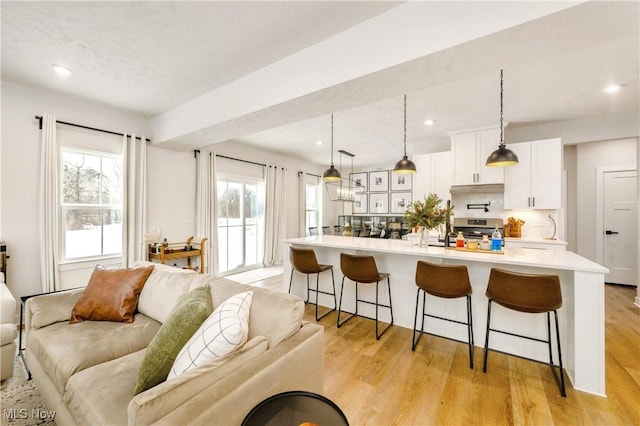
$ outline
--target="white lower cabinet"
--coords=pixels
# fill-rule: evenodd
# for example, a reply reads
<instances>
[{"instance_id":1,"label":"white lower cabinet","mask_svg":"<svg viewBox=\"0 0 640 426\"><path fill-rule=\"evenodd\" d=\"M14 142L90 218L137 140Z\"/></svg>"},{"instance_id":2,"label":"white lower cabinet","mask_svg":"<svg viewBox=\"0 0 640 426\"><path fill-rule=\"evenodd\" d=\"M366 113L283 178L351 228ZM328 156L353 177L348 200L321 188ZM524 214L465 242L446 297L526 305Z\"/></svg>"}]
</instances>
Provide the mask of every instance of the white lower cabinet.
<instances>
[{"instance_id":1,"label":"white lower cabinet","mask_svg":"<svg viewBox=\"0 0 640 426\"><path fill-rule=\"evenodd\" d=\"M537 240L515 239L508 237L505 240L505 247L513 248L514 247L528 249L553 250L565 251L566 249L567 243L563 241L557 240Z\"/></svg>"}]
</instances>

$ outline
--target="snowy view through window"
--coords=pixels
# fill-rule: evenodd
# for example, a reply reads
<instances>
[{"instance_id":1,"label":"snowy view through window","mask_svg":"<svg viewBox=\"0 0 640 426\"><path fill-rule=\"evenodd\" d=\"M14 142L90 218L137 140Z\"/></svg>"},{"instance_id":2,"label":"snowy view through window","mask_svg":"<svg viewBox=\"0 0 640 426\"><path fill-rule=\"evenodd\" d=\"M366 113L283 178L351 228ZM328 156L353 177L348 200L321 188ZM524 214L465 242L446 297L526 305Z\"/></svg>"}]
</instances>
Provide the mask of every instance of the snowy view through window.
<instances>
[{"instance_id":1,"label":"snowy view through window","mask_svg":"<svg viewBox=\"0 0 640 426\"><path fill-rule=\"evenodd\" d=\"M110 255L119 255L122 251L122 182L123 174L122 161L120 157L91 152L62 149L62 191L61 220L64 226L64 231L61 236L64 259L72 259Z\"/></svg>"}]
</instances>

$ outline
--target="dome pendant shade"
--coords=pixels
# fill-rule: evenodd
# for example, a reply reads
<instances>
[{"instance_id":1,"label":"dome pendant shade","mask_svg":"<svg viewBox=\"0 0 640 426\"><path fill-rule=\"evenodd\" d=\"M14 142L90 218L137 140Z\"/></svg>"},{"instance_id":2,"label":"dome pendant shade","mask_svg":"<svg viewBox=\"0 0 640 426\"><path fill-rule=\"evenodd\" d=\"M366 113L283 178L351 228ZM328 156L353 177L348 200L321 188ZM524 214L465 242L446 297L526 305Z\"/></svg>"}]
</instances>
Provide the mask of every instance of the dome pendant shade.
<instances>
[{"instance_id":1,"label":"dome pendant shade","mask_svg":"<svg viewBox=\"0 0 640 426\"><path fill-rule=\"evenodd\" d=\"M498 149L492 152L486 161L486 166L493 167L499 167L510 166L518 164L519 162L517 155L513 151L509 149L502 143L498 148Z\"/></svg>"},{"instance_id":2,"label":"dome pendant shade","mask_svg":"<svg viewBox=\"0 0 640 426\"><path fill-rule=\"evenodd\" d=\"M325 171L322 178L324 182L335 182L341 180L341 175L338 169L335 168L332 164L329 169L325 170Z\"/></svg>"},{"instance_id":3,"label":"dome pendant shade","mask_svg":"<svg viewBox=\"0 0 640 426\"><path fill-rule=\"evenodd\" d=\"M394 168L394 173L401 174L411 174L416 172L416 167L414 163L405 155L401 160L397 162Z\"/></svg>"}]
</instances>

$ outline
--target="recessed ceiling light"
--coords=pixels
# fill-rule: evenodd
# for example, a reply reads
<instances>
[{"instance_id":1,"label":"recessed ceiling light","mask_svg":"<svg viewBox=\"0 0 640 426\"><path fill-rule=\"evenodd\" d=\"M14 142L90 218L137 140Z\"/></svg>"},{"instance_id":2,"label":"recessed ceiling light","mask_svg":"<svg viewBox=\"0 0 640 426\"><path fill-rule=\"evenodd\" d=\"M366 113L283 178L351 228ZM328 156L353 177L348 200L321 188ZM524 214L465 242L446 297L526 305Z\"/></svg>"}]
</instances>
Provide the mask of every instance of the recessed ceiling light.
<instances>
[{"instance_id":1,"label":"recessed ceiling light","mask_svg":"<svg viewBox=\"0 0 640 426\"><path fill-rule=\"evenodd\" d=\"M432 119L429 119L425 120L424 124L428 126L432 126L435 122L436 121Z\"/></svg>"},{"instance_id":2,"label":"recessed ceiling light","mask_svg":"<svg viewBox=\"0 0 640 426\"><path fill-rule=\"evenodd\" d=\"M321 140L317 140L315 143L315 144L320 146L324 144L325 143Z\"/></svg>"},{"instance_id":3,"label":"recessed ceiling light","mask_svg":"<svg viewBox=\"0 0 640 426\"><path fill-rule=\"evenodd\" d=\"M607 93L615 93L619 91L621 87L619 84L611 84L602 89Z\"/></svg>"},{"instance_id":4,"label":"recessed ceiling light","mask_svg":"<svg viewBox=\"0 0 640 426\"><path fill-rule=\"evenodd\" d=\"M59 74L65 76L71 75L72 73L72 71L68 68L64 66L56 64L55 64L51 67Z\"/></svg>"}]
</instances>

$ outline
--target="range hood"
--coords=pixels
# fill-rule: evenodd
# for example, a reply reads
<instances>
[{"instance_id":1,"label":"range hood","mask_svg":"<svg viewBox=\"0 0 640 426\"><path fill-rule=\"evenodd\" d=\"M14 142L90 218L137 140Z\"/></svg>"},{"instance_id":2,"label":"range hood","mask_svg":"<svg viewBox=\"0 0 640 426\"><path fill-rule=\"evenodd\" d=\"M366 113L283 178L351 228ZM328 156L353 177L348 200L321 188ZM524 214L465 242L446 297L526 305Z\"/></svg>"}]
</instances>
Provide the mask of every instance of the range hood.
<instances>
[{"instance_id":1,"label":"range hood","mask_svg":"<svg viewBox=\"0 0 640 426\"><path fill-rule=\"evenodd\" d=\"M475 184L473 185L455 185L451 186L450 191L451 194L477 193L488 194L504 194L504 184Z\"/></svg>"}]
</instances>

